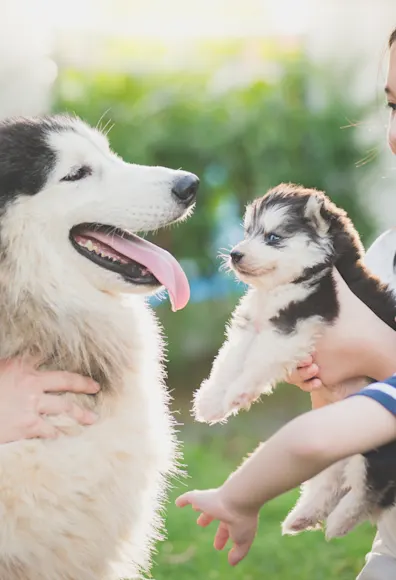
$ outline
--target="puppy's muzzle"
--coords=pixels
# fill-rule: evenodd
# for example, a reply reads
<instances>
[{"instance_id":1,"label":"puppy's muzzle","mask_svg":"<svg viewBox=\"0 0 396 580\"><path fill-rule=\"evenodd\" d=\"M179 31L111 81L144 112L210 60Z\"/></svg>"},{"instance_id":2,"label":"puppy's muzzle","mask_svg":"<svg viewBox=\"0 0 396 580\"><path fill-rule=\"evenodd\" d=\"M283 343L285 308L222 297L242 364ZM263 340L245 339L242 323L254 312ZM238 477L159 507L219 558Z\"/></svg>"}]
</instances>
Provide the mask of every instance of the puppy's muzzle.
<instances>
[{"instance_id":1,"label":"puppy's muzzle","mask_svg":"<svg viewBox=\"0 0 396 580\"><path fill-rule=\"evenodd\" d=\"M234 265L239 264L243 258L244 256L244 254L242 252L235 250L230 253L231 260Z\"/></svg>"}]
</instances>

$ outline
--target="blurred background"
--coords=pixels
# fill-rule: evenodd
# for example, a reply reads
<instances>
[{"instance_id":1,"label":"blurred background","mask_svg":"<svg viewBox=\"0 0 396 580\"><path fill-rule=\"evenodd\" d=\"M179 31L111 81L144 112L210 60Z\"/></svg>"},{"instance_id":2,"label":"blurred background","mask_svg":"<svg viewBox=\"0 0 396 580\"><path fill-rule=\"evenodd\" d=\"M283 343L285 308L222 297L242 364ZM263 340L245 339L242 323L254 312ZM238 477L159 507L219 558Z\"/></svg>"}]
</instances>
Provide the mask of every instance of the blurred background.
<instances>
[{"instance_id":1,"label":"blurred background","mask_svg":"<svg viewBox=\"0 0 396 580\"><path fill-rule=\"evenodd\" d=\"M189 413L192 393L209 372L212 360L223 340L224 325L244 288L220 270L219 254L241 238L241 217L246 203L283 180L325 189L335 202L348 211L367 246L380 231L395 224L394 166L386 148L385 131L387 116L383 98L387 37L396 24L395 0L138 0L0 0L0 117L65 111L79 116L108 134L113 149L128 161L187 169L202 179L195 215L185 224L157 233L156 242L170 250L181 262L191 281L192 299L185 311L172 314L167 300L152 300L169 340L169 378L190 480L175 482L175 494L188 487L219 485L245 454L292 417L309 407L309 400L295 388L284 386L250 411L217 428L193 424ZM322 580L355 578L374 533L367 524L346 539L326 544L320 532L295 538L281 538L279 524L298 496L294 492L264 507L259 536L248 559L233 571L227 567L225 555L214 552L211 546L213 530L196 529L193 515L168 506L168 539L159 546L153 576L159 580L184 580L228 578L251 580L258 578Z\"/></svg>"}]
</instances>

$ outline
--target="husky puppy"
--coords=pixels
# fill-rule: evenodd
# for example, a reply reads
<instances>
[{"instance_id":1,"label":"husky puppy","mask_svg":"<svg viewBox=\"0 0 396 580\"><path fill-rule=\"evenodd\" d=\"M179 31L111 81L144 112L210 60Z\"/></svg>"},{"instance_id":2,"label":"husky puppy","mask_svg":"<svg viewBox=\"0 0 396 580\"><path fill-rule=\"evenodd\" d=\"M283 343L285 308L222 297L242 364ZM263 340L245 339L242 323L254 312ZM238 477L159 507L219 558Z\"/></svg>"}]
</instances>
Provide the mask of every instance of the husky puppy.
<instances>
[{"instance_id":1,"label":"husky puppy","mask_svg":"<svg viewBox=\"0 0 396 580\"><path fill-rule=\"evenodd\" d=\"M327 326L335 322L339 313L339 305L332 271L336 267L353 292L375 312L378 317L395 329L396 300L390 289L369 272L363 263L364 250L356 230L344 211L336 207L322 192L289 184L281 184L248 206L245 217L245 239L231 251L229 264L239 279L251 286L233 314L227 333L227 338L214 363L210 376L194 395L194 413L198 420L213 423L221 421L247 407L264 393L270 393L275 384L285 379L298 363L314 350L315 343ZM396 442L364 456L360 455L336 464L306 484L300 500L283 525L283 533L293 533L315 527L327 519L327 538L342 536L366 518L374 519L385 509L396 502Z\"/></svg>"},{"instance_id":2,"label":"husky puppy","mask_svg":"<svg viewBox=\"0 0 396 580\"><path fill-rule=\"evenodd\" d=\"M102 387L98 395L63 395L96 412L100 419L92 427L82 427L66 417L47 418L63 432L57 440L28 440L0 446L0 580L111 580L136 577L149 566L152 546L162 527L161 509L170 475L176 468L175 432L163 379L162 342L158 325L143 297L164 286L168 289L174 310L184 307L189 297L189 286L181 267L169 253L135 235L157 229L188 215L195 201L199 178L187 172L128 164L111 151L106 137L77 119L63 116L37 119L15 119L0 123L0 358L34 356L42 368L66 370L93 377Z\"/></svg>"}]
</instances>

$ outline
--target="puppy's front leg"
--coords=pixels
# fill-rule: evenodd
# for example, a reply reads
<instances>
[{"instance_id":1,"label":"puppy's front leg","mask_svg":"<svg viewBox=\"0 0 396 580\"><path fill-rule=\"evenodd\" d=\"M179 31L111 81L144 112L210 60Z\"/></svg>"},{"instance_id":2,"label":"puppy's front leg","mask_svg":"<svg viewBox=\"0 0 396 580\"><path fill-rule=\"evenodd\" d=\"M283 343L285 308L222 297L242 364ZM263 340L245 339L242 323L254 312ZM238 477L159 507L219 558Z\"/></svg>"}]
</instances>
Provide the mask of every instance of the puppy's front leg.
<instances>
[{"instance_id":1,"label":"puppy's front leg","mask_svg":"<svg viewBox=\"0 0 396 580\"><path fill-rule=\"evenodd\" d=\"M319 317L313 317L309 319L299 323L297 331L291 334L280 333L271 325L267 325L260 333L249 351L244 365L243 372L234 378L227 391L225 404L227 409L232 409L235 413L238 408L246 408L263 393L269 393L275 384L285 379L288 373L295 368L297 363L308 355L312 350L317 332L322 322Z\"/></svg>"},{"instance_id":2,"label":"puppy's front leg","mask_svg":"<svg viewBox=\"0 0 396 580\"><path fill-rule=\"evenodd\" d=\"M227 330L227 338L213 364L209 378L204 381L194 395L194 401L193 412L196 419L203 422L214 423L225 419L230 410L225 407L226 396L230 385L242 374L249 354L258 338L254 323L249 316L249 303L251 298L248 293L241 301L234 313L230 324Z\"/></svg>"}]
</instances>

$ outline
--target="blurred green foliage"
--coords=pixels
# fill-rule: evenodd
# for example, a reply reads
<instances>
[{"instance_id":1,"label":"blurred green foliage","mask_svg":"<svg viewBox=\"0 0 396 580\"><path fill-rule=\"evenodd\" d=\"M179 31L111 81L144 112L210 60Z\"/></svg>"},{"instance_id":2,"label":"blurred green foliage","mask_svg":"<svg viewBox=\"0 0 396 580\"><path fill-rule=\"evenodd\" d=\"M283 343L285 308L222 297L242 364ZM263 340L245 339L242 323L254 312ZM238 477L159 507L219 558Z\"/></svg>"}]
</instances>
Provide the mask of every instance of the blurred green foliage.
<instances>
[{"instance_id":1,"label":"blurred green foliage","mask_svg":"<svg viewBox=\"0 0 396 580\"><path fill-rule=\"evenodd\" d=\"M189 260L188 275L211 275L219 266L214 246L214 229L219 226L218 212L223 201L232 197L237 200L241 214L246 203L282 181L291 181L323 189L340 205L347 210L365 239L373 233L373 224L358 194L366 174L366 166L357 168L356 164L365 157L369 144L360 144L354 128L341 129L364 118L368 111L349 100L345 87L350 81L348 74L335 76L330 70L318 70L298 55L278 58L273 75L243 84L232 78L222 84L218 71L147 75L62 70L56 87L54 109L77 114L94 126L99 124L105 131L112 127L109 136L113 149L127 161L182 168L196 173L201 179L198 204L193 216L187 223L156 233L156 241L181 259ZM177 387L187 368L193 387L201 379L222 340L224 323L235 303L236 296L221 302L192 305L177 315L170 315L168 305L158 309L165 326L170 345L171 380Z\"/></svg>"}]
</instances>

